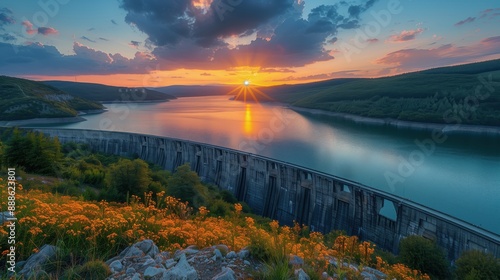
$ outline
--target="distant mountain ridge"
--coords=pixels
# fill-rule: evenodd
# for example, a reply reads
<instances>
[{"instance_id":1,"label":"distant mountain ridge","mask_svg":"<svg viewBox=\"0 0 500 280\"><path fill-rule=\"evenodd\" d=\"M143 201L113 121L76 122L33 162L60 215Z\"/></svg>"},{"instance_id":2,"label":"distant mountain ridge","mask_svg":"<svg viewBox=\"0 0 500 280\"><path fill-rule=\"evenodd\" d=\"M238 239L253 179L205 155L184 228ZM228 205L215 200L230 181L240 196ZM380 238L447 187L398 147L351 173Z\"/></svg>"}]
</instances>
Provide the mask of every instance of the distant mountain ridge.
<instances>
[{"instance_id":1,"label":"distant mountain ridge","mask_svg":"<svg viewBox=\"0 0 500 280\"><path fill-rule=\"evenodd\" d=\"M258 88L271 98L257 94L258 101L274 101L286 103L294 106L373 118L382 118L429 123L441 123L458 122L462 124L500 126L500 59L461 65L437 68L387 77L373 78L336 79L306 84L292 85L286 85ZM241 95L237 100L244 100Z\"/></svg>"},{"instance_id":2,"label":"distant mountain ridge","mask_svg":"<svg viewBox=\"0 0 500 280\"><path fill-rule=\"evenodd\" d=\"M104 102L141 102L166 101L175 99L177 97L154 90L145 88L127 87L120 87L91 83L72 82L64 81L44 81L43 83L67 92L73 95L95 101Z\"/></svg>"},{"instance_id":3,"label":"distant mountain ridge","mask_svg":"<svg viewBox=\"0 0 500 280\"><path fill-rule=\"evenodd\" d=\"M80 111L92 112L101 111L105 108L101 104L72 95L53 87L42 83L29 80L4 76L0 76L0 95L1 99L0 108L0 120L6 121L9 120L24 120L36 118L63 118L76 117Z\"/></svg>"}]
</instances>

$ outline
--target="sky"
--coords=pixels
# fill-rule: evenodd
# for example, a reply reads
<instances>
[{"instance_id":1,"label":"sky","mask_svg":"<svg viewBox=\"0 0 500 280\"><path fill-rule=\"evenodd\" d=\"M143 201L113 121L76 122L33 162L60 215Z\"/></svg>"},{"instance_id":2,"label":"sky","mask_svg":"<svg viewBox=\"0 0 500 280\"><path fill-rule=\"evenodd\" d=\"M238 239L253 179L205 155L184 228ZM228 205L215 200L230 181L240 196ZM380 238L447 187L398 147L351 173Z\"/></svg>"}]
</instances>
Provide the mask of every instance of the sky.
<instances>
[{"instance_id":1,"label":"sky","mask_svg":"<svg viewBox=\"0 0 500 280\"><path fill-rule=\"evenodd\" d=\"M38 80L62 80L99 83L118 86L152 87L173 85L242 84L246 81L259 85L293 84L348 77L380 77L431 68L500 58L500 3L496 0L473 1L387 0L179 0L44 0L34 1L0 0L0 74Z\"/></svg>"}]
</instances>

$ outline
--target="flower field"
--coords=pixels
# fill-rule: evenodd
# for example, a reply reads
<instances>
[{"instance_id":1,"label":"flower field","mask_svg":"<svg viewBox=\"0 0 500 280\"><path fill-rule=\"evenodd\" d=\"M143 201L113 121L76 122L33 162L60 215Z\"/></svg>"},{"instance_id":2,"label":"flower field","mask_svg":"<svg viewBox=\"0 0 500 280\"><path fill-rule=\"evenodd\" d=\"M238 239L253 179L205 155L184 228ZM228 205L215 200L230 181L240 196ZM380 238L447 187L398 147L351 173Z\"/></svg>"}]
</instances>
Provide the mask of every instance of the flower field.
<instances>
[{"instance_id":1,"label":"flower field","mask_svg":"<svg viewBox=\"0 0 500 280\"><path fill-rule=\"evenodd\" d=\"M367 242L361 242L355 237L339 235L331 242L326 242L325 236L316 232L309 233L306 228L297 225L293 227L281 226L275 221L265 224L258 224L254 218L243 215L241 204L235 204L234 212L226 217L213 217L205 207L200 207L196 213L186 204L175 198L159 193L154 201L151 193L147 193L142 199L134 196L128 204L101 202L91 202L75 197L65 196L34 190L23 190L19 184L16 195L16 215L18 222L16 233L16 250L18 261L27 258L45 244L51 244L65 247L84 261L99 259L104 260L116 255L124 248L142 239L152 239L162 251L172 251L192 245L202 248L218 244L225 244L236 251L248 246L254 256L266 261L286 259L291 255L296 255L304 259L305 264L319 275L324 271L331 271L341 275L351 275L355 279L358 275L353 270L343 266L344 262L355 264L359 268L363 266L369 266L379 269L392 278L401 279L429 279L428 277L401 264L389 265L379 257L374 257L374 245ZM2 258L1 264L5 265L4 257L7 253L7 228L3 226L0 230L0 239ZM2 210L6 209L5 191L2 195ZM329 261L334 259L339 265L335 268Z\"/></svg>"}]
</instances>

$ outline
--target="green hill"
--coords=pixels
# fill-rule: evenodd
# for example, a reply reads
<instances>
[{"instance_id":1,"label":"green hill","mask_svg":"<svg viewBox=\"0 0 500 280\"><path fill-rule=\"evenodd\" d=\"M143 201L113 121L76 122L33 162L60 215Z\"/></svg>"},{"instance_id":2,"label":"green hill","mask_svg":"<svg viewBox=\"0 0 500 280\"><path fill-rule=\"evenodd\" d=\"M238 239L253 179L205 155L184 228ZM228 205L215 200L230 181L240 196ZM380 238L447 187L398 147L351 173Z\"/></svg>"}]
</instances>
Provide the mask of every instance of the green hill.
<instances>
[{"instance_id":1,"label":"green hill","mask_svg":"<svg viewBox=\"0 0 500 280\"><path fill-rule=\"evenodd\" d=\"M133 88L109 86L100 84L75 82L59 81L45 81L44 83L72 94L79 97L95 101L106 102L130 102L153 101L166 101L177 98L174 96L153 90L142 88Z\"/></svg>"},{"instance_id":2,"label":"green hill","mask_svg":"<svg viewBox=\"0 0 500 280\"><path fill-rule=\"evenodd\" d=\"M100 110L105 109L101 104L83 99L69 94L51 86L38 82L23 79L4 76L0 76L0 95L1 99L0 108L0 120L22 120L36 118L48 118L75 117L79 111L84 111Z\"/></svg>"},{"instance_id":3,"label":"green hill","mask_svg":"<svg viewBox=\"0 0 500 280\"><path fill-rule=\"evenodd\" d=\"M447 123L452 118L466 124L500 126L500 59L490 61L439 68L388 77L355 79L338 79L307 84L278 86L259 89L271 96L274 101L284 102L296 106L377 118L390 118L411 121L439 123ZM261 97L261 101L269 101Z\"/></svg>"}]
</instances>

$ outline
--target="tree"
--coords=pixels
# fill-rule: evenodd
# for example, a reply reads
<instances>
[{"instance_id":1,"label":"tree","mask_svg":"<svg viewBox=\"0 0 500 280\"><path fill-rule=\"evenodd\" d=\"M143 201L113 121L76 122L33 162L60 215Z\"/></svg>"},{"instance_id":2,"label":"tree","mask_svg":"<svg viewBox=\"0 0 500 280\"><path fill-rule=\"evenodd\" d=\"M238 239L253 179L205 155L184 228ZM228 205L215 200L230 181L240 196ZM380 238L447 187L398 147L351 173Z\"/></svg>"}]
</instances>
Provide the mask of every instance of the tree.
<instances>
[{"instance_id":1,"label":"tree","mask_svg":"<svg viewBox=\"0 0 500 280\"><path fill-rule=\"evenodd\" d=\"M428 274L433 278L440 279L447 279L450 275L448 263L442 250L438 247L436 243L421 236L409 236L402 240L399 245L401 262L413 269L416 269Z\"/></svg>"},{"instance_id":2,"label":"tree","mask_svg":"<svg viewBox=\"0 0 500 280\"><path fill-rule=\"evenodd\" d=\"M131 160L127 159L121 159L116 163L111 165L107 174L106 181L109 189L109 193L113 193L115 197L113 198L119 201L125 201L127 197L127 194L132 195L136 195L140 197L147 191L148 186L151 182L150 171L147 163L140 159Z\"/></svg>"},{"instance_id":3,"label":"tree","mask_svg":"<svg viewBox=\"0 0 500 280\"><path fill-rule=\"evenodd\" d=\"M208 189L202 185L201 181L197 173L191 170L189 164L185 164L178 167L175 172L167 181L167 195L175 197L180 199L185 202L187 202L192 206L196 207L200 206L204 204L208 196Z\"/></svg>"},{"instance_id":4,"label":"tree","mask_svg":"<svg viewBox=\"0 0 500 280\"><path fill-rule=\"evenodd\" d=\"M464 252L456 262L457 267L456 272L457 279L462 280L473 280L477 279L484 280L500 280L500 260L494 257L493 255L485 253L475 250Z\"/></svg>"}]
</instances>

